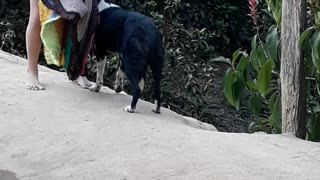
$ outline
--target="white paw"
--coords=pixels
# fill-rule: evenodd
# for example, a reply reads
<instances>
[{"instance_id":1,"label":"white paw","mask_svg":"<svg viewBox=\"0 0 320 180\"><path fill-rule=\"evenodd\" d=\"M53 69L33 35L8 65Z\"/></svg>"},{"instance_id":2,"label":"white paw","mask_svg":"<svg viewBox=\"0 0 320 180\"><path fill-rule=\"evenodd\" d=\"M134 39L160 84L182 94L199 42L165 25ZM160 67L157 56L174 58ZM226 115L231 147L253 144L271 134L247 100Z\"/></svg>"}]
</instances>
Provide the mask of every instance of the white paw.
<instances>
[{"instance_id":1,"label":"white paw","mask_svg":"<svg viewBox=\"0 0 320 180\"><path fill-rule=\"evenodd\" d=\"M95 92L99 92L101 88L101 85L94 85L90 87L89 90Z\"/></svg>"},{"instance_id":2,"label":"white paw","mask_svg":"<svg viewBox=\"0 0 320 180\"><path fill-rule=\"evenodd\" d=\"M125 109L124 107L124 111L130 113L134 113L135 109L136 108L131 108L130 104L129 107L128 105Z\"/></svg>"}]
</instances>

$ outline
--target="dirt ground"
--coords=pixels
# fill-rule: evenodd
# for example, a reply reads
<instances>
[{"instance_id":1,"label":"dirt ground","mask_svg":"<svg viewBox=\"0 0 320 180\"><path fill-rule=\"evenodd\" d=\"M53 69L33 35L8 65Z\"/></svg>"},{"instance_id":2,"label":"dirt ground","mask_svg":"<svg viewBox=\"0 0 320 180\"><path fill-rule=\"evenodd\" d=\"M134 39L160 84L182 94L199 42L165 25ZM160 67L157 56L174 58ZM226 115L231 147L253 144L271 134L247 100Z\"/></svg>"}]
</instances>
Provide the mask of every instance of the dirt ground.
<instances>
[{"instance_id":1,"label":"dirt ground","mask_svg":"<svg viewBox=\"0 0 320 180\"><path fill-rule=\"evenodd\" d=\"M118 95L104 86L102 93L93 93L67 81L66 74L40 67L40 76L47 89L39 92L25 90L25 73L26 67L25 60L6 53L0 52L0 160L0 180L58 180L62 179L69 180L106 179L110 180L189 179L205 180L209 179L248 180L282 180L316 180L320 179L320 144L299 140L290 135L279 135L228 133L217 132L213 126L192 119L186 118L164 108L161 115L151 113L152 104L140 101L138 107L138 112L134 114L125 113L122 109L130 102L131 97L123 93Z\"/></svg>"},{"instance_id":2,"label":"dirt ground","mask_svg":"<svg viewBox=\"0 0 320 180\"><path fill-rule=\"evenodd\" d=\"M180 114L193 117L203 122L214 125L220 132L235 132L239 133L248 132L248 127L251 122L253 122L253 117L249 112L242 110L238 111L230 105L228 104L223 92L223 82L225 73L228 67L224 64L220 63L221 64L212 64L214 71L210 73L212 77L196 77L198 89L203 92L193 93L189 90L184 88L185 82L181 82L181 77L177 77L167 74L163 74L163 81L171 81L171 83L162 83L162 105ZM117 67L110 58L106 65L106 70L104 78L104 85L112 89L114 85L115 76ZM152 95L152 77L150 72L148 72L146 80L146 85L144 91L141 95L141 98L149 102L153 102ZM95 68L90 68L91 66L96 68L94 60L89 62L88 77L91 81L95 82L96 75ZM126 80L125 82L124 88L126 92L130 94L130 85ZM202 90L204 86L207 86L206 90ZM173 75L180 75L177 72ZM210 79L210 83L206 82ZM170 85L170 87L166 87L166 85Z\"/></svg>"}]
</instances>

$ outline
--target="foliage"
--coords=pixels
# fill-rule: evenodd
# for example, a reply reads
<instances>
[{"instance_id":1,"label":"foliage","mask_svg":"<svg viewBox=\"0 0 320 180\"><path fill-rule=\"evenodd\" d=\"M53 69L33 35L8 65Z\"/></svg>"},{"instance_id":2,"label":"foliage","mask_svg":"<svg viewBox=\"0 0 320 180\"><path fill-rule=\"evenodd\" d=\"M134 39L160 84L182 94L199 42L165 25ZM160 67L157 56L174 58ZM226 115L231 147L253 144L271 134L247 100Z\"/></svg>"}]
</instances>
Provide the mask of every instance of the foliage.
<instances>
[{"instance_id":1,"label":"foliage","mask_svg":"<svg viewBox=\"0 0 320 180\"><path fill-rule=\"evenodd\" d=\"M210 1L202 0L197 1L189 0L179 1L181 0L154 0L150 1L134 0L117 0L116 3L129 10L136 10L153 18L156 24L160 29L164 36L164 40L167 51L167 56L164 68L162 84L161 88L162 92L163 106L167 107L179 113L197 118L205 122L213 124L223 131L242 132L246 131L247 121L242 118L250 119L250 117L244 113L237 113L227 106L226 102L222 97L222 80L226 67L224 64L215 64L210 60L217 55L226 55L233 50L241 46L247 46L251 43L248 41L251 30L249 19L246 15L247 7L238 1L226 0L228 1L214 0ZM114 58L107 63L105 83L111 87L117 65L117 59ZM146 88L142 98L149 101L152 93L151 83L150 78L147 78ZM93 67L89 73L93 79L95 75L95 65L91 64L88 68ZM128 84L126 82L125 90L130 93ZM232 43L229 39L233 39Z\"/></svg>"},{"instance_id":2,"label":"foliage","mask_svg":"<svg viewBox=\"0 0 320 180\"><path fill-rule=\"evenodd\" d=\"M238 50L233 55L233 60L224 59L220 57L216 60L227 62L231 65L225 76L224 93L226 98L230 104L239 110L241 105L250 110L255 117L256 121L250 127L252 131L259 131L265 125L270 125L274 133L281 133L281 103L279 79L280 61L280 34L279 30L281 25L281 0L266 0L269 11L264 10L269 16L273 17L275 24L270 27L266 37L265 42L261 41L261 35L259 30L256 0L249 0L250 10L250 15L258 33L252 39L250 56L243 51ZM314 141L320 141L320 50L320 9L317 1L313 0L308 0L311 8L313 24L302 33L299 44L304 52L304 57L306 69L307 89L307 119L308 139ZM249 95L247 104L241 104L242 98L244 91L249 91ZM263 118L267 115L268 119Z\"/></svg>"},{"instance_id":3,"label":"foliage","mask_svg":"<svg viewBox=\"0 0 320 180\"><path fill-rule=\"evenodd\" d=\"M246 47L250 46L250 37L253 30L250 24L250 20L246 13L249 9L242 1L228 0L201 0L197 1L191 0L117 0L114 2L125 8L131 10L139 11L153 18L160 29L163 33L167 51L167 55L162 84L163 106L167 107L179 113L197 118L205 122L211 123L217 127L220 131L239 132L245 132L248 122L252 120L250 116L245 110L239 113L229 107L223 96L223 75L227 67L223 64L216 64L209 60L218 55L227 55L241 46ZM0 0L0 35L3 50L25 57L26 53L25 44L25 30L28 17L28 6L29 1L15 0L8 1L4 0ZM117 58L110 56L107 65L105 79L106 86L112 87L115 73L118 62ZM92 55L92 60L88 65L88 74L94 81L96 63ZM150 96L152 90L150 86L152 83L149 81L142 98L151 101ZM125 90L130 93L128 84L125 84ZM41 57L43 63L43 56Z\"/></svg>"},{"instance_id":4,"label":"foliage","mask_svg":"<svg viewBox=\"0 0 320 180\"><path fill-rule=\"evenodd\" d=\"M274 20L275 24L271 26L265 36L266 37L265 41L261 41L261 36L259 22L259 15L257 11L257 0L249 0L250 14L248 15L252 18L257 34L252 38L250 55L240 49L234 52L231 60L225 59L231 67L230 67L227 72L224 79L224 94L229 103L239 111L241 106L248 109L255 116L255 121L249 127L250 131L264 130L268 132L281 133L281 103L279 79L280 61L280 39L279 32L281 16L281 1L277 0L267 0L266 2L268 6L268 13ZM248 95L244 99L243 97L244 93Z\"/></svg>"},{"instance_id":5,"label":"foliage","mask_svg":"<svg viewBox=\"0 0 320 180\"><path fill-rule=\"evenodd\" d=\"M305 66L306 64L307 93L308 97L307 100L307 104L308 122L307 127L308 131L307 138L313 141L320 141L320 106L319 102L320 98L320 93L319 89L320 85L320 15L319 17L320 9L318 3L318 1L310 0L308 1L311 6L311 10L314 22L312 26L308 28L302 33L299 44L304 52Z\"/></svg>"},{"instance_id":6,"label":"foliage","mask_svg":"<svg viewBox=\"0 0 320 180\"><path fill-rule=\"evenodd\" d=\"M25 31L28 14L27 7L25 1L21 2L17 0L8 1L2 0L0 0L0 38L1 42L0 46L0 50L4 50L9 52L15 54L22 56L25 54L25 33L20 33Z\"/></svg>"}]
</instances>

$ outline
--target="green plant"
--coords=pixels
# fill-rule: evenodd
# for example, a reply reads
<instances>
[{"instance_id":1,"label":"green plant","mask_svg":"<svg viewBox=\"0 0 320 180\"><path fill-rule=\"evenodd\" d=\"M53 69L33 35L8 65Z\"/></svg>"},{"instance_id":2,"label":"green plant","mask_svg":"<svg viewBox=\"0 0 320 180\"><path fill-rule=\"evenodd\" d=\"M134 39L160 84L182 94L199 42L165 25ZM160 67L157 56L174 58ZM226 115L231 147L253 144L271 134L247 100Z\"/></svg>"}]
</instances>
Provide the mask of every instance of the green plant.
<instances>
[{"instance_id":1,"label":"green plant","mask_svg":"<svg viewBox=\"0 0 320 180\"><path fill-rule=\"evenodd\" d=\"M253 37L251 45L251 51L249 55L239 50L234 53L232 61L221 57L215 59L215 61L221 61L226 62L231 66L225 76L224 93L228 102L238 110L243 106L249 109L255 117L256 121L249 127L254 131L260 130L265 125L271 125L273 133L281 133L281 103L279 77L280 63L280 34L279 30L281 25L281 0L266 0L269 11L263 10L271 17L273 17L275 24L270 27L268 33L265 35L266 39L264 43L261 39L261 35L258 23L257 1L253 0L249 0L250 8L250 15L256 28L257 34ZM307 126L308 132L307 136L308 140L316 141L320 141L320 50L320 8L317 0L309 0L313 19L312 26L308 27L301 35L299 44L304 53L304 57L306 70L307 90ZM245 95L246 90L248 95L247 105L240 102L245 98L239 98Z\"/></svg>"},{"instance_id":2,"label":"green plant","mask_svg":"<svg viewBox=\"0 0 320 180\"><path fill-rule=\"evenodd\" d=\"M220 131L235 132L245 132L247 124L252 121L251 115L246 112L238 112L227 105L222 93L224 73L227 67L220 64L218 65L208 61L217 55L227 55L242 46L246 47L250 46L250 38L253 31L249 18L246 13L248 8L242 1L226 0L182 0L114 0L115 3L121 5L124 9L139 11L148 16L152 17L164 36L167 52L167 57L164 71L162 84L163 96L163 106L184 115L195 117L202 121L215 125ZM8 1L4 0L0 0L0 22L8 22L13 25L12 27L4 26L0 26L0 37L7 32L9 28L15 32L16 37L12 36L13 44L8 41L8 35L2 50L8 51L16 55L25 56L26 52L25 45L25 31L29 13L28 7L29 1L13 0ZM104 81L109 87L113 87L114 75L116 71L118 61L110 56L107 66ZM146 100L150 100L152 90L150 86L153 82L148 81L142 98ZM94 81L95 73L95 61L90 61L88 65L90 79ZM130 93L128 85L125 85L125 90ZM40 62L44 62L43 56L40 56Z\"/></svg>"},{"instance_id":3,"label":"green plant","mask_svg":"<svg viewBox=\"0 0 320 180\"><path fill-rule=\"evenodd\" d=\"M319 17L320 12L320 8L317 1L313 0L308 1L311 6L311 10L314 22L312 26L306 29L301 35L299 45L303 49L306 68L307 92L308 97L307 100L307 104L308 122L307 126L308 132L307 136L308 140L316 141L320 141L320 104L318 103L320 100L320 15Z\"/></svg>"},{"instance_id":4,"label":"green plant","mask_svg":"<svg viewBox=\"0 0 320 180\"><path fill-rule=\"evenodd\" d=\"M256 46L253 46L250 56L244 52L239 50L234 53L232 61L225 59L223 60L232 66L227 71L224 82L224 94L229 103L238 110L240 110L241 105L248 109L255 116L255 122L249 126L261 129L268 131L270 125L272 133L281 133L281 107L280 88L278 82L279 78L278 73L273 72L275 66L270 58L267 58L267 54L265 54L262 48L262 42L258 42ZM273 49L269 49L265 47L267 53ZM246 98L241 97L245 94L248 94ZM212 61L220 61L217 58Z\"/></svg>"},{"instance_id":5,"label":"green plant","mask_svg":"<svg viewBox=\"0 0 320 180\"><path fill-rule=\"evenodd\" d=\"M242 107L246 108L255 116L255 121L250 126L250 131L254 130L261 130L270 131L268 127L271 127L271 132L276 133L281 133L281 103L279 79L280 61L280 40L279 31L281 16L281 0L267 0L267 4L269 8L269 13L276 23L270 27L266 37L265 41L262 41L258 22L257 1L253 0L249 0L250 11L250 15L256 28L257 33L252 39L251 46L251 50L249 55L240 49L233 53L232 60L227 59L220 57L214 59L213 61L222 61L226 62L231 66L227 71L224 81L224 94L229 103L238 110Z\"/></svg>"},{"instance_id":6,"label":"green plant","mask_svg":"<svg viewBox=\"0 0 320 180\"><path fill-rule=\"evenodd\" d=\"M137 0L133 1L129 0L117 0L116 3L127 9L139 11L153 18L157 26L163 34L167 53L163 73L161 87L163 99L162 105L184 115L190 116L215 125L222 131L241 132L246 131L246 122L250 117L243 115L246 119L245 122L239 114L233 109L228 107L223 97L222 88L222 83L223 75L226 69L225 65L217 65L208 61L221 52L230 52L240 46L247 37L245 34L249 34L249 19L243 9L248 8L240 2L231 0L224 1L220 0L207 1L203 0L196 1L190 0L181 1L179 0L157 0L147 1ZM117 65L113 60L109 60L106 69L105 84L112 87L112 82ZM149 72L146 79L146 86L142 96L144 100L151 101L152 93L152 79ZM95 65L93 63L88 66L89 70L89 76L95 77ZM124 86L126 92L130 93L129 85L126 82ZM230 29L230 20L234 20ZM231 38L235 39L231 44L230 40Z\"/></svg>"},{"instance_id":7,"label":"green plant","mask_svg":"<svg viewBox=\"0 0 320 180\"><path fill-rule=\"evenodd\" d=\"M26 54L25 45L25 34L26 24L28 16L28 7L24 5L29 3L30 2L16 0L8 1L6 1L0 0L0 49L14 54L22 56Z\"/></svg>"}]
</instances>

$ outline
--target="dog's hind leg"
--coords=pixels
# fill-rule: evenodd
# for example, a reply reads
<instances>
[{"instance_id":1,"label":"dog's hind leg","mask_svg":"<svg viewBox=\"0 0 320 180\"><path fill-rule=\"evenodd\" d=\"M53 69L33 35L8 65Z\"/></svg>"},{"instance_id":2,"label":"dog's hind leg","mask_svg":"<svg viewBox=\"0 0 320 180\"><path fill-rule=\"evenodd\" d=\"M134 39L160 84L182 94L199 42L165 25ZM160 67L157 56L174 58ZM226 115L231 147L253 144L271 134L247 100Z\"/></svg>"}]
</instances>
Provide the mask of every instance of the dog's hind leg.
<instances>
[{"instance_id":1,"label":"dog's hind leg","mask_svg":"<svg viewBox=\"0 0 320 180\"><path fill-rule=\"evenodd\" d=\"M104 57L103 59L99 58L97 64L97 69L96 84L91 87L90 86L90 90L95 92L99 92L102 86L103 82L103 77L105 69L106 61L106 60Z\"/></svg>"},{"instance_id":2,"label":"dog's hind leg","mask_svg":"<svg viewBox=\"0 0 320 180\"><path fill-rule=\"evenodd\" d=\"M151 67L154 81L153 84L154 88L154 92L153 97L155 100L155 109L151 110L155 113L159 114L161 113L160 109L161 101L161 93L160 88L161 78L161 74L162 72L161 67L157 67L153 66L155 67Z\"/></svg>"},{"instance_id":3,"label":"dog's hind leg","mask_svg":"<svg viewBox=\"0 0 320 180\"><path fill-rule=\"evenodd\" d=\"M153 56L152 55L150 60L149 58L150 65L150 69L151 67L154 83L153 81L154 92L153 97L155 100L155 109L153 109L153 112L159 114L161 113L160 109L161 103L161 86L160 88L161 82L162 70L164 61L164 57L165 51L161 42L161 38L159 38L158 45Z\"/></svg>"},{"instance_id":4,"label":"dog's hind leg","mask_svg":"<svg viewBox=\"0 0 320 180\"><path fill-rule=\"evenodd\" d=\"M127 106L124 110L127 112L132 113L134 113L135 109L136 111L136 106L140 96L141 92L140 87L139 89L139 85L137 81L131 82L133 81L130 81L132 85L132 96L133 96L132 98L131 105Z\"/></svg>"}]
</instances>

